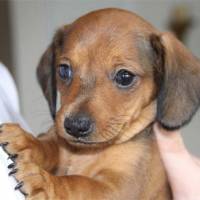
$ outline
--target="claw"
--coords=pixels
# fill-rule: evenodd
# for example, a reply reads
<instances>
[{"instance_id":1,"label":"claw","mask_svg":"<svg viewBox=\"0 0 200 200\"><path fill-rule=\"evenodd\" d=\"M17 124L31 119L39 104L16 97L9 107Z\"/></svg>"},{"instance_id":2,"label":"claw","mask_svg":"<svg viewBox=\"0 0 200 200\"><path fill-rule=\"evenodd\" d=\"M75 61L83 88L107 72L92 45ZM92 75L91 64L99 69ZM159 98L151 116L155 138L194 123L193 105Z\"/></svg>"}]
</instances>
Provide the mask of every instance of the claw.
<instances>
[{"instance_id":1,"label":"claw","mask_svg":"<svg viewBox=\"0 0 200 200\"><path fill-rule=\"evenodd\" d=\"M8 145L10 143L7 142L3 142L5 143L1 143L0 146L3 146L4 147Z\"/></svg>"},{"instance_id":2,"label":"claw","mask_svg":"<svg viewBox=\"0 0 200 200\"><path fill-rule=\"evenodd\" d=\"M14 174L19 170L17 169L12 169L14 170L10 171L8 175L10 176Z\"/></svg>"},{"instance_id":3,"label":"claw","mask_svg":"<svg viewBox=\"0 0 200 200\"><path fill-rule=\"evenodd\" d=\"M15 167L15 163L12 163L8 165L8 169L11 169Z\"/></svg>"},{"instance_id":4,"label":"claw","mask_svg":"<svg viewBox=\"0 0 200 200\"><path fill-rule=\"evenodd\" d=\"M19 190L25 197L29 195L25 192L20 189L22 188L19 188Z\"/></svg>"},{"instance_id":5,"label":"claw","mask_svg":"<svg viewBox=\"0 0 200 200\"><path fill-rule=\"evenodd\" d=\"M24 182L22 181L20 182L16 185L14 189L17 190L21 188L24 184Z\"/></svg>"},{"instance_id":6,"label":"claw","mask_svg":"<svg viewBox=\"0 0 200 200\"><path fill-rule=\"evenodd\" d=\"M12 154L8 156L8 159L14 160L19 156L16 154Z\"/></svg>"},{"instance_id":7,"label":"claw","mask_svg":"<svg viewBox=\"0 0 200 200\"><path fill-rule=\"evenodd\" d=\"M6 146L10 143L6 142L5 143L1 143L0 146L1 148L2 146L2 150L3 149L5 153L9 154L10 153L6 150Z\"/></svg>"}]
</instances>

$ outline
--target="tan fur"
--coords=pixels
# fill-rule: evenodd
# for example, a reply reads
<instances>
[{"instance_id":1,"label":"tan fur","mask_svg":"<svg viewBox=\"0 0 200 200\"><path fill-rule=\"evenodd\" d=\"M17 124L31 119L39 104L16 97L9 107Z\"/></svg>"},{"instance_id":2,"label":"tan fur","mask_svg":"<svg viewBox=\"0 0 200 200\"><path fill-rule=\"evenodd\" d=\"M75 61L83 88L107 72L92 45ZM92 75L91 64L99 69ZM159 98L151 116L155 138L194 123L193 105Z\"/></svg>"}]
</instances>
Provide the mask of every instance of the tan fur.
<instances>
[{"instance_id":1,"label":"tan fur","mask_svg":"<svg viewBox=\"0 0 200 200\"><path fill-rule=\"evenodd\" d=\"M183 106L178 111L178 115L171 127L171 112L166 106L177 102L167 101L166 93L173 94L172 89L162 88L160 84L165 80L165 86L170 85L167 81L172 75L162 80L163 77L171 73L172 66L166 66L175 61L169 53L170 43L179 44L174 38L166 42L167 34L161 34L153 27L141 18L130 12L118 9L104 9L87 14L74 22L59 29L49 47L42 56L38 69L38 78L50 108L53 117L55 113L55 88L60 92L61 100L61 106L56 114L55 123L48 133L36 138L29 135L18 126L11 124L6 124L1 127L0 143L10 142L3 147L11 154L18 154L16 161L17 172L15 176L17 180L25 182L20 190L28 195L25 199L32 200L40 199L59 200L95 200L168 200L172 198L165 172L158 151L152 128L152 124L156 118L165 126L171 128L181 125L176 120L183 122L188 118L181 119ZM84 138L75 138L67 133L63 125L66 117L82 111L89 113L95 121L96 129L88 136ZM115 69L127 69L138 76L134 86L125 90L117 88L111 77ZM73 82L68 86L57 74L59 64L68 63L73 67ZM159 113L163 110L167 113L168 121ZM180 65L175 66L179 69L174 72L179 79ZM187 102L190 107L196 106L196 102ZM181 51L177 56L184 59ZM197 63L194 58L190 57L192 63ZM185 55L189 54L183 50ZM179 50L185 48L181 46ZM188 76L184 72L184 77Z\"/></svg>"}]
</instances>

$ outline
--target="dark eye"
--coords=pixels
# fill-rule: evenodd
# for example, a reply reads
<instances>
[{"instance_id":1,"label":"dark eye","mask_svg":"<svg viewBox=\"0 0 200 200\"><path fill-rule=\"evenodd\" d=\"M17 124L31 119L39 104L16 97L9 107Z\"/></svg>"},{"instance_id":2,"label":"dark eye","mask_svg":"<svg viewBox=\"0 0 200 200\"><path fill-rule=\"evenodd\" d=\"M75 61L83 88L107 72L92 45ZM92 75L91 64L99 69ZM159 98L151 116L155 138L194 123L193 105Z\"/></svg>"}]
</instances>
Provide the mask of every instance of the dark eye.
<instances>
[{"instance_id":1,"label":"dark eye","mask_svg":"<svg viewBox=\"0 0 200 200\"><path fill-rule=\"evenodd\" d=\"M66 81L70 81L72 78L72 70L70 65L66 64L60 64L59 67L59 71L58 72L61 79Z\"/></svg>"},{"instance_id":2,"label":"dark eye","mask_svg":"<svg viewBox=\"0 0 200 200\"><path fill-rule=\"evenodd\" d=\"M136 77L137 76L132 73L124 69L120 69L122 70L119 70L116 74L114 79L115 81L119 87L123 87L124 88L129 86L133 84L135 80Z\"/></svg>"}]
</instances>

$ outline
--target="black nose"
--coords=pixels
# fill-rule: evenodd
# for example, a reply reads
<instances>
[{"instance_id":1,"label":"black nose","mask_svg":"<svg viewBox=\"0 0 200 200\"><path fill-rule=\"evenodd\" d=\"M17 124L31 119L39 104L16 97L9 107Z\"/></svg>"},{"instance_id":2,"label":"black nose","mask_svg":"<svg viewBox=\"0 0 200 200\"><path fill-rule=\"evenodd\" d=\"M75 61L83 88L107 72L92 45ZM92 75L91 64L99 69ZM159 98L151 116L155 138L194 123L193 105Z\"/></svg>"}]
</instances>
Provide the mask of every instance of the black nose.
<instances>
[{"instance_id":1,"label":"black nose","mask_svg":"<svg viewBox=\"0 0 200 200\"><path fill-rule=\"evenodd\" d=\"M89 133L91 133L93 129L93 125L92 121L88 115L84 114L80 113L82 114L77 114L73 116L65 118L64 125L66 132L71 135L75 137L84 137L89 135Z\"/></svg>"}]
</instances>

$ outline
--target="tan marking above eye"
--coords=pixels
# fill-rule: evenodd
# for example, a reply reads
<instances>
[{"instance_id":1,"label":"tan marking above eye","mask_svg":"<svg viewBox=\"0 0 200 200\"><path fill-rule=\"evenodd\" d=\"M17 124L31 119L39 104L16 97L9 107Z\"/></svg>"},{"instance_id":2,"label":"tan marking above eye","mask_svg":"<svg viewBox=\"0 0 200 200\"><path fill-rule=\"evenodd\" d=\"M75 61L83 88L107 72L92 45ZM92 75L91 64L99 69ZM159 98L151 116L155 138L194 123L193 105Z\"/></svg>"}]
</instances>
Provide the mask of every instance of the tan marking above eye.
<instances>
[{"instance_id":1,"label":"tan marking above eye","mask_svg":"<svg viewBox=\"0 0 200 200\"><path fill-rule=\"evenodd\" d=\"M71 65L71 63L70 59L64 56L61 56L59 57L58 66L61 64L66 64Z\"/></svg>"}]
</instances>

